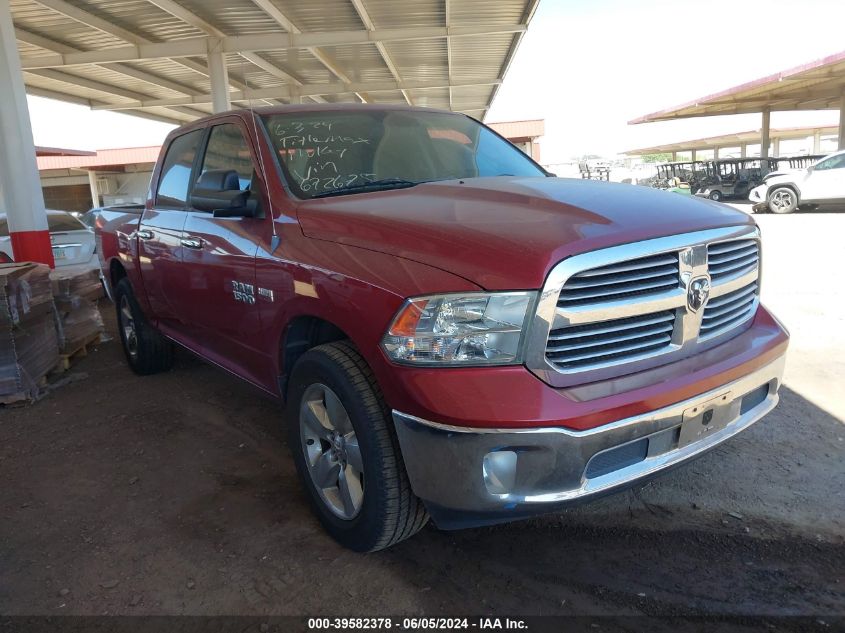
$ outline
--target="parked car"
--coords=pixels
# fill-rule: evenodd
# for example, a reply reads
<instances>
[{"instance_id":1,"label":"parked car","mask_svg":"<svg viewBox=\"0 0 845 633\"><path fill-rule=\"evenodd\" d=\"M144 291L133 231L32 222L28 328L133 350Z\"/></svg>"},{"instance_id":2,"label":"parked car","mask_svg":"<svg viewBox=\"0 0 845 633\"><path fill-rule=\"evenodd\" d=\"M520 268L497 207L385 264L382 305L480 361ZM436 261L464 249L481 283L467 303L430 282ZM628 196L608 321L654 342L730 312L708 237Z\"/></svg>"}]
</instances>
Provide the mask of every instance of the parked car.
<instances>
[{"instance_id":1,"label":"parked car","mask_svg":"<svg viewBox=\"0 0 845 633\"><path fill-rule=\"evenodd\" d=\"M92 230L96 228L96 220L103 211L107 209L117 211L122 211L139 212L143 210L144 204L122 204L91 208L86 212L79 215L80 221Z\"/></svg>"},{"instance_id":2,"label":"parked car","mask_svg":"<svg viewBox=\"0 0 845 633\"><path fill-rule=\"evenodd\" d=\"M54 260L57 267L84 270L99 269L99 260L96 253L94 232L83 224L80 220L66 211L54 210L47 210L47 219L50 235ZM6 214L0 212L0 261L14 261Z\"/></svg>"},{"instance_id":3,"label":"parked car","mask_svg":"<svg viewBox=\"0 0 845 633\"><path fill-rule=\"evenodd\" d=\"M805 169L773 174L759 186L750 191L749 197L755 211L769 211L773 213L784 214L793 212L800 206L805 204L818 205L845 204L845 151L839 151L827 156Z\"/></svg>"},{"instance_id":4,"label":"parked car","mask_svg":"<svg viewBox=\"0 0 845 633\"><path fill-rule=\"evenodd\" d=\"M622 488L710 450L758 420L776 405L789 335L759 301L760 233L749 215L710 201L615 183L549 177L541 167L493 131L465 115L411 107L306 104L217 114L182 127L168 135L152 177L150 198L142 215L104 210L98 220L102 263L115 297L120 336L129 366L141 376L169 370L175 342L285 402L290 451L315 513L327 531L343 545L363 552L387 547L416 533L431 516L438 527L450 529L502 522L546 512Z\"/></svg>"}]
</instances>

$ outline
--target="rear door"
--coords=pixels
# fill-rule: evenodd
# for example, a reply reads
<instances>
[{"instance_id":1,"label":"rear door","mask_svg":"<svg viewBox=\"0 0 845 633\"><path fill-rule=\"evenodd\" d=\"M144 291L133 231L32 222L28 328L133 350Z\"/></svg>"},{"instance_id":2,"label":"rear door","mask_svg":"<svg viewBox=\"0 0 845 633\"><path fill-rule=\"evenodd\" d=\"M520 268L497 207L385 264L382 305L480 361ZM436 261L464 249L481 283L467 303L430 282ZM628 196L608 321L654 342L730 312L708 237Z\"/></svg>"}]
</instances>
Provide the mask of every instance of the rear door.
<instances>
[{"instance_id":1,"label":"rear door","mask_svg":"<svg viewBox=\"0 0 845 633\"><path fill-rule=\"evenodd\" d=\"M181 263L182 233L185 222L189 189L196 167L197 154L204 135L204 129L197 129L173 138L165 154L156 188L152 193L151 205L143 213L137 234L139 239L139 260L142 279L151 311L151 316L165 332L184 331L184 322L179 316L176 303L179 297L188 287L188 278Z\"/></svg>"},{"instance_id":2,"label":"rear door","mask_svg":"<svg viewBox=\"0 0 845 633\"><path fill-rule=\"evenodd\" d=\"M266 382L268 375L272 375L269 352L261 343L261 329L257 302L262 300L255 284L256 253L260 242L266 242L271 231L270 214L261 212L261 217L214 217L213 213L189 207L182 235L182 264L187 276L185 291L176 299L179 313L190 326L189 336L197 350L218 364L258 384ZM203 154L193 182L208 170L229 170L237 172L240 190L251 190L258 197L260 209L267 209L258 175L256 156L247 132L238 116L223 119L209 128Z\"/></svg>"}]
</instances>

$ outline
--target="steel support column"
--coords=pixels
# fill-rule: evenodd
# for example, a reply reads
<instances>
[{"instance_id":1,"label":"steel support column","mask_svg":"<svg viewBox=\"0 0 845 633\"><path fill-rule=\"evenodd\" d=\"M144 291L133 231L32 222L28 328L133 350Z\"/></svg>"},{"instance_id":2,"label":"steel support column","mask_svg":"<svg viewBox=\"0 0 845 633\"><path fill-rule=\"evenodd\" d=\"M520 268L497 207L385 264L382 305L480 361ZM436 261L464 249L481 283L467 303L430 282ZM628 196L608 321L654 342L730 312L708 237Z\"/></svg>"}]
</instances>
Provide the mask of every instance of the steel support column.
<instances>
[{"instance_id":1,"label":"steel support column","mask_svg":"<svg viewBox=\"0 0 845 633\"><path fill-rule=\"evenodd\" d=\"M742 158L746 158L747 156L747 144L742 143L740 147L740 157Z\"/></svg>"},{"instance_id":2,"label":"steel support column","mask_svg":"<svg viewBox=\"0 0 845 633\"><path fill-rule=\"evenodd\" d=\"M838 150L842 150L845 149L845 94L844 92L840 98L840 114L838 134Z\"/></svg>"},{"instance_id":3,"label":"steel support column","mask_svg":"<svg viewBox=\"0 0 845 633\"><path fill-rule=\"evenodd\" d=\"M14 257L15 261L35 261L54 266L52 250L26 97L15 33L8 0L0 0L0 84L3 88L0 92L0 185L0 200L6 213Z\"/></svg>"},{"instance_id":4,"label":"steel support column","mask_svg":"<svg viewBox=\"0 0 845 633\"><path fill-rule=\"evenodd\" d=\"M211 87L211 92L213 112L218 113L227 111L231 109L231 105L229 95L229 89L228 72L224 56L222 52L218 52L208 51L208 64Z\"/></svg>"},{"instance_id":5,"label":"steel support column","mask_svg":"<svg viewBox=\"0 0 845 633\"><path fill-rule=\"evenodd\" d=\"M760 154L760 158L769 158L770 133L770 112L768 109L764 109L762 113L761 145Z\"/></svg>"},{"instance_id":6,"label":"steel support column","mask_svg":"<svg viewBox=\"0 0 845 633\"><path fill-rule=\"evenodd\" d=\"M97 175L94 170L90 170L87 172L93 207L100 207L99 192L97 182Z\"/></svg>"}]
</instances>

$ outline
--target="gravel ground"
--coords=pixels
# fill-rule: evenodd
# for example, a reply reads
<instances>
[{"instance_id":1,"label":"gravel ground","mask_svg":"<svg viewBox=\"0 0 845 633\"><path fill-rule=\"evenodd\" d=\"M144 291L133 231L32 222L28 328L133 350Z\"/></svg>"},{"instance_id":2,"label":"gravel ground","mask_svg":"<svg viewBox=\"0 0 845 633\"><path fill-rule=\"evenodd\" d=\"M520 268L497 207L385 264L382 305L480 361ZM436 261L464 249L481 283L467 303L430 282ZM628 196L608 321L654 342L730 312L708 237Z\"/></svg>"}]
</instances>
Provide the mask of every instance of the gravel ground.
<instances>
[{"instance_id":1,"label":"gravel ground","mask_svg":"<svg viewBox=\"0 0 845 633\"><path fill-rule=\"evenodd\" d=\"M764 299L791 329L793 339L781 405L761 423L702 458L642 486L560 514L499 527L444 533L429 526L414 538L386 552L362 556L342 549L326 536L308 510L284 438L279 407L239 381L181 352L173 372L144 379L128 371L117 341L106 342L72 368L69 383L29 408L0 410L0 614L240 614L357 615L471 613L513 614L688 614L845 615L845 359L845 289L827 274L841 256L845 214L805 214L759 217L765 241ZM108 329L115 336L111 305L102 305Z\"/></svg>"}]
</instances>

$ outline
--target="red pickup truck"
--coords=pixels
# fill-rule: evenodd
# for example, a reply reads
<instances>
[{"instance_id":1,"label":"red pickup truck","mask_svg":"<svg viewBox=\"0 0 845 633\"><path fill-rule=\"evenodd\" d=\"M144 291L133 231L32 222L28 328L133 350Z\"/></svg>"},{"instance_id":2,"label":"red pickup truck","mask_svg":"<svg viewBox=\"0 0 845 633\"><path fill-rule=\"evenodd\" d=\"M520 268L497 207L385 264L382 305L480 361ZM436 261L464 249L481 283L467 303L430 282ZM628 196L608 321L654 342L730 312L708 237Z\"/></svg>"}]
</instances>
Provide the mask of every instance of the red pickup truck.
<instances>
[{"instance_id":1,"label":"red pickup truck","mask_svg":"<svg viewBox=\"0 0 845 633\"><path fill-rule=\"evenodd\" d=\"M142 376L171 368L174 342L285 402L290 448L315 512L328 532L344 545L363 552L387 547L416 533L429 519L446 529L496 523L532 515L615 490L698 455L753 424L776 405L789 334L760 303L760 233L750 217L725 205L629 185L555 178L490 129L462 114L395 106L305 105L216 114L170 133L154 170L147 204L141 215L106 211L97 219L99 250L129 366Z\"/></svg>"}]
</instances>

